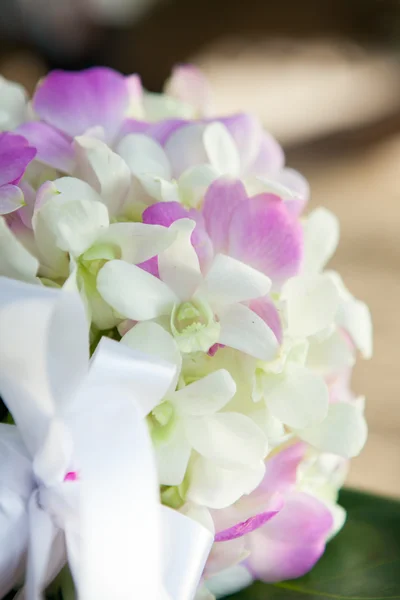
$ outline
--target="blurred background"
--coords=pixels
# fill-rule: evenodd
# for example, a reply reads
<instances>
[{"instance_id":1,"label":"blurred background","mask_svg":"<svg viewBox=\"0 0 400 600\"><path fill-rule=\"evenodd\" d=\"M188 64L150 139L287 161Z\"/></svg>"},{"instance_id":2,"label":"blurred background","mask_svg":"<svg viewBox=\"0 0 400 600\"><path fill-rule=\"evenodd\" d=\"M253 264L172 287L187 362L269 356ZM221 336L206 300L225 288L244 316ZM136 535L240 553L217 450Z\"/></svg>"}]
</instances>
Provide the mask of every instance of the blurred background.
<instances>
[{"instance_id":1,"label":"blurred background","mask_svg":"<svg viewBox=\"0 0 400 600\"><path fill-rule=\"evenodd\" d=\"M355 391L366 395L370 435L365 451L353 463L349 479L350 485L378 493L400 496L400 94L400 0L207 0L1 0L0 23L0 74L21 83L31 92L39 78L52 68L78 69L97 64L109 65L126 73L139 72L147 88L159 92L174 63L193 62L203 68L214 88L216 109L225 113L240 110L253 110L284 146L289 164L303 173L311 182L312 196L311 207L322 204L337 214L342 224L342 240L332 266L340 271L352 292L370 305L375 325L375 356L373 361L357 365L354 381Z\"/></svg>"}]
</instances>

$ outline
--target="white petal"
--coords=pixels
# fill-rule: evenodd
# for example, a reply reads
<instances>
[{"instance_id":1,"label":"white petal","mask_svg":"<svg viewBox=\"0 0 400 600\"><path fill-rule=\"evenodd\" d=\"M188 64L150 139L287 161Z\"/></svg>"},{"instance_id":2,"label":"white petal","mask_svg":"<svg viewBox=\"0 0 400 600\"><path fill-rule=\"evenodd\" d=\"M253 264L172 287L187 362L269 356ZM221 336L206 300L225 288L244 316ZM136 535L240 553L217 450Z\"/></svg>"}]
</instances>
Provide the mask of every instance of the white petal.
<instances>
[{"instance_id":1,"label":"white petal","mask_svg":"<svg viewBox=\"0 0 400 600\"><path fill-rule=\"evenodd\" d=\"M311 338L307 358L307 366L324 374L352 367L355 362L355 357L353 352L343 334L336 330L332 335L322 340Z\"/></svg>"},{"instance_id":2,"label":"white petal","mask_svg":"<svg viewBox=\"0 0 400 600\"><path fill-rule=\"evenodd\" d=\"M168 440L164 443L157 441L153 442L157 465L157 468L160 484L165 485L173 486L182 484L188 465L191 452L191 447L186 437L182 424L178 421L174 427Z\"/></svg>"},{"instance_id":3,"label":"white petal","mask_svg":"<svg viewBox=\"0 0 400 600\"><path fill-rule=\"evenodd\" d=\"M336 287L328 275L305 276L299 276L289 279L284 286L282 293L282 298L287 300L288 334L294 337L307 337L315 334L331 326L336 316L339 305L339 299Z\"/></svg>"},{"instance_id":4,"label":"white petal","mask_svg":"<svg viewBox=\"0 0 400 600\"><path fill-rule=\"evenodd\" d=\"M200 205L210 184L219 176L219 172L210 165L199 165L188 169L181 175L178 181L179 191L179 195L181 203L190 207L198 208Z\"/></svg>"},{"instance_id":5,"label":"white petal","mask_svg":"<svg viewBox=\"0 0 400 600\"><path fill-rule=\"evenodd\" d=\"M52 244L62 251L68 252L77 257L90 247L109 225L109 219L107 207L102 203L99 195L86 183L77 179L66 177L42 186L43 196L38 195L40 202L38 207L35 211L32 222L36 238L40 248L42 241L46 244L43 248L43 252L49 252Z\"/></svg>"},{"instance_id":6,"label":"white petal","mask_svg":"<svg viewBox=\"0 0 400 600\"><path fill-rule=\"evenodd\" d=\"M10 184L0 186L0 215L9 214L19 209L25 205L24 195L22 191L17 185Z\"/></svg>"},{"instance_id":7,"label":"white petal","mask_svg":"<svg viewBox=\"0 0 400 600\"><path fill-rule=\"evenodd\" d=\"M208 301L215 306L223 306L249 300L258 298L266 295L269 291L271 287L271 281L266 275L231 257L219 253L215 258L198 292L199 297L207 297Z\"/></svg>"},{"instance_id":8,"label":"white petal","mask_svg":"<svg viewBox=\"0 0 400 600\"><path fill-rule=\"evenodd\" d=\"M139 264L157 255L174 241L177 233L171 228L155 225L149 225L141 223L114 223L96 240L96 244L113 244L121 249L121 259L130 263Z\"/></svg>"},{"instance_id":9,"label":"white petal","mask_svg":"<svg viewBox=\"0 0 400 600\"><path fill-rule=\"evenodd\" d=\"M8 130L9 131L14 129L24 122L27 115L27 101L28 97L24 88L20 85L14 82L8 80L1 76L0 77L0 131Z\"/></svg>"},{"instance_id":10,"label":"white petal","mask_svg":"<svg viewBox=\"0 0 400 600\"><path fill-rule=\"evenodd\" d=\"M171 225L171 231L176 233L176 238L168 248L159 254L158 259L158 264L160 277L169 288L182 300L190 300L202 280L199 262L196 252L191 242L191 235L195 227L195 223L189 219L180 219Z\"/></svg>"},{"instance_id":11,"label":"white petal","mask_svg":"<svg viewBox=\"0 0 400 600\"><path fill-rule=\"evenodd\" d=\"M348 403L334 403L329 406L328 414L326 418L322 423L298 432L300 437L321 451L339 455L346 458L351 458L357 456L361 451L366 441L368 432L366 422L362 410L356 405Z\"/></svg>"},{"instance_id":12,"label":"white petal","mask_svg":"<svg viewBox=\"0 0 400 600\"><path fill-rule=\"evenodd\" d=\"M218 314L220 320L221 330L219 342L224 345L229 346L257 358L267 361L271 360L275 357L278 347L278 343L273 332L261 318L247 307L241 304L237 304L228 307Z\"/></svg>"},{"instance_id":13,"label":"white petal","mask_svg":"<svg viewBox=\"0 0 400 600\"><path fill-rule=\"evenodd\" d=\"M340 228L339 221L333 213L324 208L318 208L310 213L304 224L304 250L303 267L305 272L310 273L315 273L321 271L333 255L337 247L340 235Z\"/></svg>"},{"instance_id":14,"label":"white petal","mask_svg":"<svg viewBox=\"0 0 400 600\"><path fill-rule=\"evenodd\" d=\"M264 379L264 392L266 403L273 416L287 425L296 429L302 429L321 422L327 415L329 398L329 391L323 377L302 366L289 362L281 375L272 375Z\"/></svg>"},{"instance_id":15,"label":"white petal","mask_svg":"<svg viewBox=\"0 0 400 600\"><path fill-rule=\"evenodd\" d=\"M208 163L208 159L203 142L203 133L206 125L198 123L194 123L181 127L169 137L165 145L165 151L169 159L174 177L179 177L185 171L191 167Z\"/></svg>"},{"instance_id":16,"label":"white petal","mask_svg":"<svg viewBox=\"0 0 400 600\"><path fill-rule=\"evenodd\" d=\"M183 415L198 416L209 415L218 411L226 405L232 398L236 391L236 386L234 381L230 374L224 369L220 369L188 385L174 394L171 398L171 402L179 413Z\"/></svg>"},{"instance_id":17,"label":"white petal","mask_svg":"<svg viewBox=\"0 0 400 600\"><path fill-rule=\"evenodd\" d=\"M130 348L142 352L144 354L164 360L166 362L176 366L176 375L173 380L169 389L169 393L175 391L176 385L181 371L182 359L180 352L175 341L171 335L157 323L151 322L142 322L134 326L122 337L121 342ZM139 402L142 404L142 397ZM148 414L149 410L144 413Z\"/></svg>"},{"instance_id":18,"label":"white petal","mask_svg":"<svg viewBox=\"0 0 400 600\"><path fill-rule=\"evenodd\" d=\"M41 446L36 453L33 462L33 469L36 477L48 487L62 483L72 457L73 451L73 441L69 432L64 423L55 417L51 422L46 435Z\"/></svg>"},{"instance_id":19,"label":"white petal","mask_svg":"<svg viewBox=\"0 0 400 600\"><path fill-rule=\"evenodd\" d=\"M36 258L31 255L18 240L11 231L2 217L0 217L0 276L4 276L10 278L33 283L37 281L36 275L38 270L39 264Z\"/></svg>"},{"instance_id":20,"label":"white petal","mask_svg":"<svg viewBox=\"0 0 400 600\"><path fill-rule=\"evenodd\" d=\"M215 122L207 126L203 134L203 141L210 164L220 173L235 176L239 175L240 171L240 156L234 140L226 127L221 122Z\"/></svg>"},{"instance_id":21,"label":"white petal","mask_svg":"<svg viewBox=\"0 0 400 600\"><path fill-rule=\"evenodd\" d=\"M157 176L167 180L171 179L171 172L168 159L163 149L160 144L151 138L143 134L130 134L124 137L118 145L117 150L118 154L122 157L130 169L132 174L140 179L142 175L148 175Z\"/></svg>"},{"instance_id":22,"label":"white petal","mask_svg":"<svg viewBox=\"0 0 400 600\"><path fill-rule=\"evenodd\" d=\"M118 260L107 262L99 272L97 279L97 288L103 299L123 316L138 321L152 319L162 315L168 315L172 310L174 304L179 303L178 299L165 283L137 266Z\"/></svg>"},{"instance_id":23,"label":"white petal","mask_svg":"<svg viewBox=\"0 0 400 600\"><path fill-rule=\"evenodd\" d=\"M102 201L106 204L110 215L117 215L121 209L130 187L131 178L131 174L130 170L125 162L119 155L115 153L102 141L90 136L80 136L75 139L75 148L77 155L77 159L78 166L77 173L79 177L88 183L101 195Z\"/></svg>"},{"instance_id":24,"label":"white petal","mask_svg":"<svg viewBox=\"0 0 400 600\"><path fill-rule=\"evenodd\" d=\"M354 298L350 300L342 302L339 308L337 319L337 323L349 333L355 345L361 352L365 359L371 359L373 352L373 331L371 315L369 308L365 303Z\"/></svg>"},{"instance_id":25,"label":"white petal","mask_svg":"<svg viewBox=\"0 0 400 600\"><path fill-rule=\"evenodd\" d=\"M210 508L218 509L225 508L232 505L245 494L249 494L259 485L263 478L265 473L265 465L263 461L244 469L234 469L230 470L221 467L213 461L197 456L190 468L190 485L187 494L187 499L200 505L206 506Z\"/></svg>"},{"instance_id":26,"label":"white petal","mask_svg":"<svg viewBox=\"0 0 400 600\"><path fill-rule=\"evenodd\" d=\"M239 413L223 412L199 418L186 418L184 422L187 436L193 448L202 456L213 461L226 468L234 468L247 465L251 466L264 458L268 450L266 437L259 427L248 417Z\"/></svg>"}]
</instances>

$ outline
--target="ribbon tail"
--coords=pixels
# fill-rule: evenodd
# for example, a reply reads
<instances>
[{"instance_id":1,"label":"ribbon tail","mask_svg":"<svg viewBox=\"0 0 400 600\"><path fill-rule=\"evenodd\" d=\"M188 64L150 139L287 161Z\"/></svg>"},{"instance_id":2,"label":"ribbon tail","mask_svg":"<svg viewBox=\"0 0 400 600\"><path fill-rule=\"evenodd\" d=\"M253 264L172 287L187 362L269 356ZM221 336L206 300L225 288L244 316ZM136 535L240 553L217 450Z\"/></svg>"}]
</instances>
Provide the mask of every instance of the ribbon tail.
<instances>
[{"instance_id":1,"label":"ribbon tail","mask_svg":"<svg viewBox=\"0 0 400 600\"><path fill-rule=\"evenodd\" d=\"M65 553L61 547L54 542L61 541L56 539L61 532L56 528L51 518L47 512L41 509L38 503L38 493L36 490L32 495L29 501L29 526L30 524L28 551L28 560L26 577L25 592L26 600L43 600L43 593L47 585L58 572L65 561ZM56 547L59 552L52 552Z\"/></svg>"},{"instance_id":2,"label":"ribbon tail","mask_svg":"<svg viewBox=\"0 0 400 600\"><path fill-rule=\"evenodd\" d=\"M166 507L162 507L164 574L165 587L173 600L192 600L195 596L202 574L215 537L204 527L192 519L176 511Z\"/></svg>"}]
</instances>

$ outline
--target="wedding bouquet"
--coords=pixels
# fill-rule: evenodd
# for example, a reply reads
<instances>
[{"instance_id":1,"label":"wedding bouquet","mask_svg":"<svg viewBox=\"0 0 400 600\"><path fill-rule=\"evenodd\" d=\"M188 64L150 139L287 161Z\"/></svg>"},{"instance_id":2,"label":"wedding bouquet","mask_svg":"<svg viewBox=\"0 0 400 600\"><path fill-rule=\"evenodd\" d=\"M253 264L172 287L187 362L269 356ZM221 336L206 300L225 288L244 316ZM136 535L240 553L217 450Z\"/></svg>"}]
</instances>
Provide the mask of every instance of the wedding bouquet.
<instances>
[{"instance_id":1,"label":"wedding bouquet","mask_svg":"<svg viewBox=\"0 0 400 600\"><path fill-rule=\"evenodd\" d=\"M127 77L103 67L76 73L53 71L40 83L30 103L21 87L2 79L0 83L0 279L0 393L10 412L7 424L0 425L0 597L21 584L28 600L38 599L67 561L80 599L136 598L186 600L220 597L259 579L269 583L299 577L311 569L345 521L345 512L337 503L338 491L345 478L349 459L359 454L367 437L363 400L352 393L349 381L358 350L367 359L372 354L372 330L368 307L350 294L338 273L324 270L338 243L339 225L334 215L322 207L304 215L310 191L302 175L285 166L283 150L251 114L212 117L211 95L204 77L193 67L176 67L162 95L145 92L137 75Z\"/></svg>"}]
</instances>

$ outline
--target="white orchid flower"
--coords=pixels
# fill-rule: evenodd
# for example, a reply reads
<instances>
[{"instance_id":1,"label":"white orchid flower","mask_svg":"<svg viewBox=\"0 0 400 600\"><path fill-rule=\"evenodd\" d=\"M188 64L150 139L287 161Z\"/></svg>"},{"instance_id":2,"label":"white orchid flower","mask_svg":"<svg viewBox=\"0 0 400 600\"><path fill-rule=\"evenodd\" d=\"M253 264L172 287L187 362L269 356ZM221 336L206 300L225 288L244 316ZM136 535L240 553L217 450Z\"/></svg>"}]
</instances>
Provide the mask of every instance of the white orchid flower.
<instances>
[{"instance_id":1,"label":"white orchid flower","mask_svg":"<svg viewBox=\"0 0 400 600\"><path fill-rule=\"evenodd\" d=\"M182 363L181 355L175 339L159 325L151 322L137 323L120 341L134 349L176 365L176 376L160 404L150 410L147 404L142 404L143 414L148 414L150 429L156 453L161 484L178 487L183 481L192 451L197 452L195 474L202 468L208 472L220 469L227 469L237 473L238 482L235 493L242 495L237 489L248 488L247 478L241 475L248 469L257 471L267 453L267 441L261 429L248 417L238 412L222 411L236 393L236 386L230 374L225 369L219 369L184 385L177 385ZM188 493L193 498L195 485L198 497L200 483L192 471L189 477L191 481ZM225 501L214 499L211 506ZM218 491L213 488L212 493L217 497ZM206 502L197 502L209 506Z\"/></svg>"},{"instance_id":2,"label":"white orchid flower","mask_svg":"<svg viewBox=\"0 0 400 600\"><path fill-rule=\"evenodd\" d=\"M160 279L123 260L110 260L99 272L97 279L97 289L105 301L122 315L136 321L154 320L163 317L169 319L169 326L181 352L207 351L216 343L227 345L264 360L273 359L277 349L277 341L272 331L263 320L242 302L263 296L270 290L271 282L267 276L236 260L224 255L217 255L204 277L201 272L197 255L191 243L191 237L195 224L186 218L175 222L170 228L176 235L175 241L157 256Z\"/></svg>"},{"instance_id":3,"label":"white orchid flower","mask_svg":"<svg viewBox=\"0 0 400 600\"><path fill-rule=\"evenodd\" d=\"M70 177L65 177L43 185L38 194L37 203L33 218L35 237L41 260L40 272L43 276L62 279L68 277L71 271L70 286L73 282L84 298L92 321L100 329L111 328L118 322L118 318L102 300L96 290L96 277L99 270L106 261L114 259L121 259L134 263L140 263L156 255L171 243L173 236L171 231L160 226L146 225L142 223L110 223L109 209L103 198L86 182Z\"/></svg>"},{"instance_id":4,"label":"white orchid flower","mask_svg":"<svg viewBox=\"0 0 400 600\"><path fill-rule=\"evenodd\" d=\"M2 526L0 530L0 595L18 583L25 554L28 554L25 592L27 600L40 600L46 586L68 559L79 597L84 600L123 599L126 594L128 576L130 594L153 600L172 598L182 600L194 595L212 540L210 533L198 524L175 512L160 509L157 478L147 431L137 406L138 398L145 398L149 406L156 405L175 377L175 367L133 351L104 337L90 364L88 356L88 333L85 315L79 296L67 292L0 279L0 324L3 335L0 341L0 391L15 420L16 426L1 425L0 448L0 501ZM173 559L165 552L165 545L173 543Z\"/></svg>"}]
</instances>

